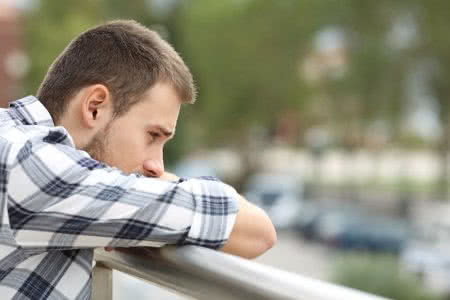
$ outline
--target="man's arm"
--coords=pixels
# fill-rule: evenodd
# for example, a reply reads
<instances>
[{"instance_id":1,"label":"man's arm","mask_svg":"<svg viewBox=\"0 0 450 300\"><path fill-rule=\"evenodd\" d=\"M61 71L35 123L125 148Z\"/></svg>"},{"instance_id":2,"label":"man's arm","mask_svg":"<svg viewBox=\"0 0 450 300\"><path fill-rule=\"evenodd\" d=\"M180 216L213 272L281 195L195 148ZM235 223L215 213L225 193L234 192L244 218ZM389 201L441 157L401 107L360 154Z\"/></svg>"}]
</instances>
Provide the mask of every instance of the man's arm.
<instances>
[{"instance_id":1,"label":"man's arm","mask_svg":"<svg viewBox=\"0 0 450 300\"><path fill-rule=\"evenodd\" d=\"M240 256L247 258L254 258L262 254L273 246L277 240L277 234L271 221L265 212L260 208L250 203L240 195L237 195L239 203L239 210L230 236L222 250L227 253ZM180 180L177 176L166 171L160 179L175 181Z\"/></svg>"},{"instance_id":2,"label":"man's arm","mask_svg":"<svg viewBox=\"0 0 450 300\"><path fill-rule=\"evenodd\" d=\"M254 258L262 254L273 246L277 240L277 234L271 221L264 211L260 208L250 203L240 195L239 198L239 209L233 229L229 238L222 250L224 252L248 258Z\"/></svg>"}]
</instances>

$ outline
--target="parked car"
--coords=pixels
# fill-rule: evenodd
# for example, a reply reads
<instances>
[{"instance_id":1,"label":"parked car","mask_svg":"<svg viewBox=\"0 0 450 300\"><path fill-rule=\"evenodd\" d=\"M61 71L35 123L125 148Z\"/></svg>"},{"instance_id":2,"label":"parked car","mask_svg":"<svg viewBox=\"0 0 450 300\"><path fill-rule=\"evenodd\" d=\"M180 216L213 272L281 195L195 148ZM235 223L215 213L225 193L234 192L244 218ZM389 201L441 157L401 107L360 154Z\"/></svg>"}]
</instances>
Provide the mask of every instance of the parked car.
<instances>
[{"instance_id":1,"label":"parked car","mask_svg":"<svg viewBox=\"0 0 450 300\"><path fill-rule=\"evenodd\" d=\"M282 173L260 173L254 175L249 179L244 192L246 198L260 207L265 210L276 228L280 229L292 227L296 223L297 217L303 205L303 184L294 176Z\"/></svg>"},{"instance_id":2,"label":"parked car","mask_svg":"<svg viewBox=\"0 0 450 300\"><path fill-rule=\"evenodd\" d=\"M409 233L408 227L406 223L399 220L394 220L386 218L364 218L360 217L349 221L347 225L335 236L333 242L336 247L349 250L356 249L366 250L376 252L389 252L395 254L399 254L405 245L408 239Z\"/></svg>"},{"instance_id":3,"label":"parked car","mask_svg":"<svg viewBox=\"0 0 450 300\"><path fill-rule=\"evenodd\" d=\"M320 218L326 212L322 209L312 202L305 202L302 207L298 215L294 226L295 230L299 232L305 239L309 240L313 240L317 238L317 230Z\"/></svg>"},{"instance_id":4,"label":"parked car","mask_svg":"<svg viewBox=\"0 0 450 300\"><path fill-rule=\"evenodd\" d=\"M368 216L357 209L353 208L349 209L323 209L311 204L305 204L304 209L299 215L296 227L306 239L320 241L330 246L346 250L364 250L378 252L389 252L398 254L404 246L409 237L409 230L406 222L385 217L378 217Z\"/></svg>"}]
</instances>

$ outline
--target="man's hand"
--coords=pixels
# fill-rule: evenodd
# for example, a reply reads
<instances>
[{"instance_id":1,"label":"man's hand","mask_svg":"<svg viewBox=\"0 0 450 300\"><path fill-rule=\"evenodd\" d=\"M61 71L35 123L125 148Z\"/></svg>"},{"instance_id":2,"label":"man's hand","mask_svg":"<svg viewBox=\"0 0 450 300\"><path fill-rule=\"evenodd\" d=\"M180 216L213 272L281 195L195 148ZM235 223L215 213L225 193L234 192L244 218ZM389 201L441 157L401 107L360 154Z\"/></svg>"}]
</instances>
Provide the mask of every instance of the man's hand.
<instances>
[{"instance_id":1,"label":"man's hand","mask_svg":"<svg viewBox=\"0 0 450 300\"><path fill-rule=\"evenodd\" d=\"M179 177L174 174L168 172L164 172L162 176L158 177L161 179L169 181L178 181L179 179Z\"/></svg>"}]
</instances>

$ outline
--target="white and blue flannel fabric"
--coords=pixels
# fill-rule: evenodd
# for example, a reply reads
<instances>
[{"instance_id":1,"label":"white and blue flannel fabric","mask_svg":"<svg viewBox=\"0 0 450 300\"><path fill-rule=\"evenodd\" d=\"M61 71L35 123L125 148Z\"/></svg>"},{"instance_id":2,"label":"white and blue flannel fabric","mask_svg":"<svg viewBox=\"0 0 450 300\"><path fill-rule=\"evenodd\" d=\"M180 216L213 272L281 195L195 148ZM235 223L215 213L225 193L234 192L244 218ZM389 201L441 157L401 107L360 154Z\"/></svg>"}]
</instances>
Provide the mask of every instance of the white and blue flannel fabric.
<instances>
[{"instance_id":1,"label":"white and blue flannel fabric","mask_svg":"<svg viewBox=\"0 0 450 300\"><path fill-rule=\"evenodd\" d=\"M71 137L63 127L55 127L47 110L35 97L29 96L11 103L9 109L0 109L0 299L90 299L94 247L158 247L167 244L193 244L217 249L224 245L230 234L238 211L237 194L233 188L212 178L194 178L171 182L145 177L138 174L127 174L93 159L85 152L76 149Z\"/></svg>"}]
</instances>

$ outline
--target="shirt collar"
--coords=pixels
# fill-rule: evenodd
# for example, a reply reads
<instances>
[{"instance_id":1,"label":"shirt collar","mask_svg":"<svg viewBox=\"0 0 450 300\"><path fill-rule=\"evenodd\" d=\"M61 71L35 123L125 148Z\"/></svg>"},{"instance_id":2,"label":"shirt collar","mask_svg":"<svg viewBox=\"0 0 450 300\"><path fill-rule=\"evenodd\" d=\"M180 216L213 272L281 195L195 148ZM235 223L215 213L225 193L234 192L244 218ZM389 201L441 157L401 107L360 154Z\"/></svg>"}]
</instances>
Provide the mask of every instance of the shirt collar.
<instances>
[{"instance_id":1,"label":"shirt collar","mask_svg":"<svg viewBox=\"0 0 450 300\"><path fill-rule=\"evenodd\" d=\"M13 109L18 115L23 123L27 125L40 125L53 127L54 123L49 112L44 106L36 97L32 96L27 96L27 97L20 99L10 103L9 107Z\"/></svg>"}]
</instances>

